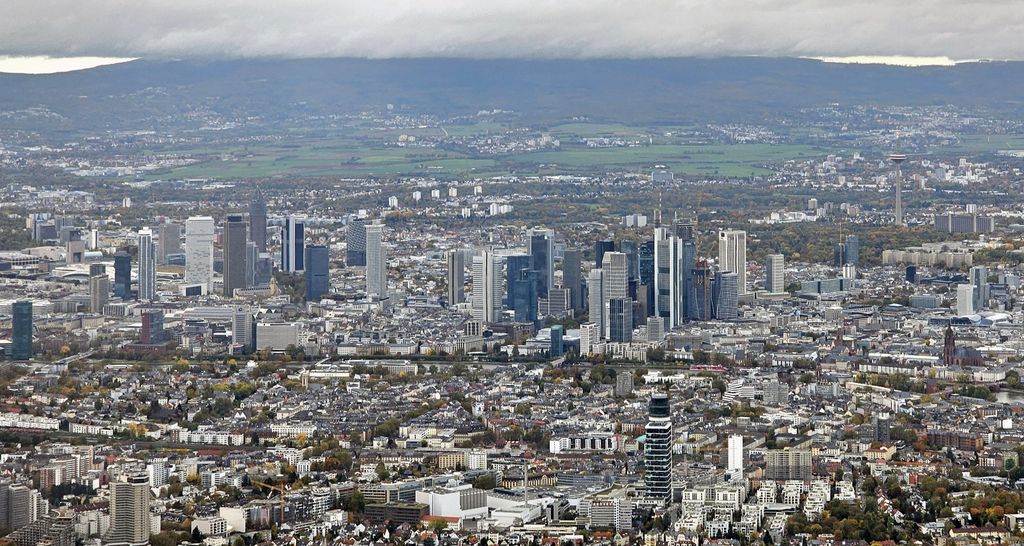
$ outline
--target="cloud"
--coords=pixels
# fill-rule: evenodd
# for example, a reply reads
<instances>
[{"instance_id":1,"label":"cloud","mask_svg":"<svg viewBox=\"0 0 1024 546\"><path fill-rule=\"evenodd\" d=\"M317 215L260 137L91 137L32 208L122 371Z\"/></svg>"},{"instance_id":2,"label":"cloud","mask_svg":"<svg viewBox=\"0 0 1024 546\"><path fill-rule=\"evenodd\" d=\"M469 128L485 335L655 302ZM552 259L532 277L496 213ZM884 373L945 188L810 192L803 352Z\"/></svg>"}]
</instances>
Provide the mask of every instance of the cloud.
<instances>
[{"instance_id":1,"label":"cloud","mask_svg":"<svg viewBox=\"0 0 1024 546\"><path fill-rule=\"evenodd\" d=\"M616 58L712 55L821 56L893 56L948 57L954 59L1024 59L1024 11L1016 0L505 0L101 0L66 2L55 0L4 0L0 15L0 55L28 55L183 58L188 57L471 57Z\"/></svg>"}]
</instances>

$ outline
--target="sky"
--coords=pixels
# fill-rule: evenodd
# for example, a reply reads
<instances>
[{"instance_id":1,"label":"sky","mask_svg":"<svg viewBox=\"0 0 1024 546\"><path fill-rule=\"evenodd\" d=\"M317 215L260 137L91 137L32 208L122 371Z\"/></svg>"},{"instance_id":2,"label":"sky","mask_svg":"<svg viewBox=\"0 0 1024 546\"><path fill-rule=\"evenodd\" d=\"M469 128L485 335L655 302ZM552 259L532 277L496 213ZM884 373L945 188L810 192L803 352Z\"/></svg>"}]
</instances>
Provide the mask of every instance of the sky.
<instances>
[{"instance_id":1,"label":"sky","mask_svg":"<svg viewBox=\"0 0 1024 546\"><path fill-rule=\"evenodd\" d=\"M1024 58L1024 8L1015 0L327 0L3 0L0 16L0 71L46 72L135 58L343 57L592 58L627 58L746 55L807 57L880 63L902 58L897 64L948 64L959 60Z\"/></svg>"}]
</instances>

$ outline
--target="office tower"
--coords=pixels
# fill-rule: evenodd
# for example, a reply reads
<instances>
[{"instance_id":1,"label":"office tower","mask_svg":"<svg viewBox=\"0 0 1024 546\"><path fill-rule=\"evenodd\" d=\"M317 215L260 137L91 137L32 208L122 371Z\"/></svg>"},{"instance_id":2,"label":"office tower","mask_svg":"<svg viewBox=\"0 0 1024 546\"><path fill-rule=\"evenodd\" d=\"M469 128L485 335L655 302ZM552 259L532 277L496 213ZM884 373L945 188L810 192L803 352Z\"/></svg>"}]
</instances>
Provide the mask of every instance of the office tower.
<instances>
[{"instance_id":1,"label":"office tower","mask_svg":"<svg viewBox=\"0 0 1024 546\"><path fill-rule=\"evenodd\" d=\"M657 499L667 502L671 500L672 486L672 455L673 429L670 402L667 394L653 394L649 403L649 419L645 429L646 441L644 451L645 481L645 495L650 498Z\"/></svg>"},{"instance_id":2,"label":"office tower","mask_svg":"<svg viewBox=\"0 0 1024 546\"><path fill-rule=\"evenodd\" d=\"M246 246L248 242L247 225L244 215L240 214L229 214L226 219L223 230L223 253L224 257L223 276L223 296L230 298L234 296L235 289L246 289L247 269L246 265L247 257Z\"/></svg>"},{"instance_id":3,"label":"office tower","mask_svg":"<svg viewBox=\"0 0 1024 546\"><path fill-rule=\"evenodd\" d=\"M633 391L633 374L631 371L623 370L619 370L615 376L614 395L617 397L627 397L631 395Z\"/></svg>"},{"instance_id":4,"label":"office tower","mask_svg":"<svg viewBox=\"0 0 1024 546\"><path fill-rule=\"evenodd\" d=\"M304 237L305 225L305 217L297 215L291 215L286 218L282 234L282 245L281 270L291 273L300 273L304 271L304 251L305 241Z\"/></svg>"},{"instance_id":5,"label":"office tower","mask_svg":"<svg viewBox=\"0 0 1024 546\"><path fill-rule=\"evenodd\" d=\"M603 257L602 272L602 296L604 334L607 339L611 339L610 329L611 324L608 306L611 299L628 299L628 264L626 254L619 252L606 252Z\"/></svg>"},{"instance_id":6,"label":"office tower","mask_svg":"<svg viewBox=\"0 0 1024 546\"><path fill-rule=\"evenodd\" d=\"M689 301L691 306L690 315L692 319L704 321L711 320L714 316L713 312L712 293L713 278L711 272L706 263L703 262L692 270L693 285L692 296Z\"/></svg>"},{"instance_id":7,"label":"office tower","mask_svg":"<svg viewBox=\"0 0 1024 546\"><path fill-rule=\"evenodd\" d=\"M533 230L530 239L530 253L532 260L531 268L537 272L539 281L538 288L539 297L546 297L549 289L554 286L554 268L553 264L554 256L554 233L549 230Z\"/></svg>"},{"instance_id":8,"label":"office tower","mask_svg":"<svg viewBox=\"0 0 1024 546\"><path fill-rule=\"evenodd\" d=\"M89 265L89 276L106 275L106 265L101 263L93 263Z\"/></svg>"},{"instance_id":9,"label":"office tower","mask_svg":"<svg viewBox=\"0 0 1024 546\"><path fill-rule=\"evenodd\" d=\"M806 481L811 479L813 470L812 463L812 455L809 450L791 449L773 449L766 452L765 459L766 463L765 478L771 480L791 480Z\"/></svg>"},{"instance_id":10,"label":"office tower","mask_svg":"<svg viewBox=\"0 0 1024 546\"><path fill-rule=\"evenodd\" d=\"M596 241L594 246L595 254L595 267L600 269L603 265L603 258L605 253L614 251L615 246L614 241L607 240Z\"/></svg>"},{"instance_id":11,"label":"office tower","mask_svg":"<svg viewBox=\"0 0 1024 546\"><path fill-rule=\"evenodd\" d=\"M596 347L600 342L600 335L598 325L591 322L580 324L580 356L589 356L595 352Z\"/></svg>"},{"instance_id":12,"label":"office tower","mask_svg":"<svg viewBox=\"0 0 1024 546\"><path fill-rule=\"evenodd\" d=\"M728 440L727 471L730 473L735 473L742 472L744 467L743 440L743 435L729 435Z\"/></svg>"},{"instance_id":13,"label":"office tower","mask_svg":"<svg viewBox=\"0 0 1024 546\"><path fill-rule=\"evenodd\" d=\"M143 228L138 232L139 242L139 250L138 254L139 258L138 271L139 299L145 301L153 301L156 297L156 276L153 237L152 231L148 228Z\"/></svg>"},{"instance_id":14,"label":"office tower","mask_svg":"<svg viewBox=\"0 0 1024 546\"><path fill-rule=\"evenodd\" d=\"M844 264L858 265L859 259L859 238L855 235L849 235L846 239L844 247L844 258L843 260Z\"/></svg>"},{"instance_id":15,"label":"office tower","mask_svg":"<svg viewBox=\"0 0 1024 546\"><path fill-rule=\"evenodd\" d=\"M531 269L532 257L527 255L518 255L507 257L507 273L508 307L514 311L514 320L518 322L534 322L538 319L539 276L538 272Z\"/></svg>"},{"instance_id":16,"label":"office tower","mask_svg":"<svg viewBox=\"0 0 1024 546\"><path fill-rule=\"evenodd\" d=\"M747 293L746 274L746 232L741 230L721 230L719 234L719 270L735 272L737 276L738 295L743 295Z\"/></svg>"},{"instance_id":17,"label":"office tower","mask_svg":"<svg viewBox=\"0 0 1024 546\"><path fill-rule=\"evenodd\" d=\"M0 487L0 499L6 500L6 508L3 512L5 527L8 531L16 531L29 525L46 515L49 506L47 501L38 491L23 484L14 484L2 483Z\"/></svg>"},{"instance_id":18,"label":"office tower","mask_svg":"<svg viewBox=\"0 0 1024 546\"><path fill-rule=\"evenodd\" d=\"M110 284L109 277L104 273L96 275L89 276L90 311L93 313L102 313L104 307L109 301Z\"/></svg>"},{"instance_id":19,"label":"office tower","mask_svg":"<svg viewBox=\"0 0 1024 546\"><path fill-rule=\"evenodd\" d=\"M152 458L150 463L147 466L147 471L149 478L150 486L157 488L167 485L169 476L170 476L167 462L167 458L163 457Z\"/></svg>"},{"instance_id":20,"label":"office tower","mask_svg":"<svg viewBox=\"0 0 1024 546\"><path fill-rule=\"evenodd\" d=\"M766 268L765 290L771 293L780 293L785 291L784 268L784 256L781 254L770 254L766 256Z\"/></svg>"},{"instance_id":21,"label":"office tower","mask_svg":"<svg viewBox=\"0 0 1024 546\"><path fill-rule=\"evenodd\" d=\"M736 273L731 271L721 272L715 274L713 294L713 303L716 319L723 320L737 319L738 315L738 277Z\"/></svg>"},{"instance_id":22,"label":"office tower","mask_svg":"<svg viewBox=\"0 0 1024 546\"><path fill-rule=\"evenodd\" d=\"M553 325L550 329L550 340L549 357L557 357L562 356L564 352L563 337L563 330L561 325Z\"/></svg>"},{"instance_id":23,"label":"office tower","mask_svg":"<svg viewBox=\"0 0 1024 546\"><path fill-rule=\"evenodd\" d=\"M833 247L833 267L841 268L844 262L846 252L844 243L835 243Z\"/></svg>"},{"instance_id":24,"label":"office tower","mask_svg":"<svg viewBox=\"0 0 1024 546\"><path fill-rule=\"evenodd\" d=\"M232 343L241 347L243 353L249 353L255 350L256 340L256 321L249 306L239 306L234 308L232 320Z\"/></svg>"},{"instance_id":25,"label":"office tower","mask_svg":"<svg viewBox=\"0 0 1024 546\"><path fill-rule=\"evenodd\" d=\"M977 311L974 307L975 299L975 287L971 284L958 284L956 294L956 311L958 315L962 316L974 314Z\"/></svg>"},{"instance_id":26,"label":"office tower","mask_svg":"<svg viewBox=\"0 0 1024 546\"><path fill-rule=\"evenodd\" d=\"M384 224L371 224L366 226L366 293L368 297L375 296L382 298L386 298L388 294L387 269L386 265L387 259L383 240Z\"/></svg>"},{"instance_id":27,"label":"office tower","mask_svg":"<svg viewBox=\"0 0 1024 546\"><path fill-rule=\"evenodd\" d=\"M473 319L488 323L497 322L501 298L501 283L500 279L501 269L500 261L489 253L485 251L480 255L472 257L472 293L471 298Z\"/></svg>"},{"instance_id":28,"label":"office tower","mask_svg":"<svg viewBox=\"0 0 1024 546\"><path fill-rule=\"evenodd\" d=\"M131 298L131 269L132 271L131 256L126 252L122 251L116 253L114 257L114 270L115 274L114 283L114 295L126 301Z\"/></svg>"},{"instance_id":29,"label":"office tower","mask_svg":"<svg viewBox=\"0 0 1024 546\"><path fill-rule=\"evenodd\" d=\"M81 263L84 261L84 256L86 248L85 242L79 238L67 241L66 246L66 263L70 264Z\"/></svg>"},{"instance_id":30,"label":"office tower","mask_svg":"<svg viewBox=\"0 0 1024 546\"><path fill-rule=\"evenodd\" d=\"M209 293L212 288L214 270L213 266L214 254L215 223L213 218L208 216L195 216L187 219L185 225L185 285L201 285L204 294Z\"/></svg>"},{"instance_id":31,"label":"office tower","mask_svg":"<svg viewBox=\"0 0 1024 546\"><path fill-rule=\"evenodd\" d=\"M142 325L140 333L140 344L145 345L159 345L166 342L163 311L158 309L150 309L142 312Z\"/></svg>"},{"instance_id":32,"label":"office tower","mask_svg":"<svg viewBox=\"0 0 1024 546\"><path fill-rule=\"evenodd\" d=\"M145 474L132 474L124 482L110 482L110 527L103 544L126 546L142 546L149 543L151 518L150 513L150 498L149 477Z\"/></svg>"},{"instance_id":33,"label":"office tower","mask_svg":"<svg viewBox=\"0 0 1024 546\"><path fill-rule=\"evenodd\" d=\"M658 317L647 317L646 325L647 335L647 342L660 343L664 337L664 322Z\"/></svg>"},{"instance_id":34,"label":"office tower","mask_svg":"<svg viewBox=\"0 0 1024 546\"><path fill-rule=\"evenodd\" d=\"M969 271L969 276L970 282L973 287L973 308L976 313L985 309L989 298L988 271L987 267L983 266L974 266Z\"/></svg>"},{"instance_id":35,"label":"office tower","mask_svg":"<svg viewBox=\"0 0 1024 546\"><path fill-rule=\"evenodd\" d=\"M346 264L349 266L366 266L366 224L361 220L354 220L348 224L346 232L346 242L347 246L346 255Z\"/></svg>"},{"instance_id":36,"label":"office tower","mask_svg":"<svg viewBox=\"0 0 1024 546\"><path fill-rule=\"evenodd\" d=\"M447 297L449 305L455 305L465 301L465 294L464 290L465 280L465 275L464 252L461 250L452 250L447 253Z\"/></svg>"},{"instance_id":37,"label":"office tower","mask_svg":"<svg viewBox=\"0 0 1024 546\"><path fill-rule=\"evenodd\" d=\"M33 351L32 349L33 329L33 312L32 301L26 300L21 300L12 303L12 333L11 354L12 360L31 360Z\"/></svg>"},{"instance_id":38,"label":"office tower","mask_svg":"<svg viewBox=\"0 0 1024 546\"><path fill-rule=\"evenodd\" d=\"M584 303L582 297L582 272L581 267L582 251L578 249L568 249L563 252L562 269L562 282L563 288L570 290L570 308L578 312L584 308Z\"/></svg>"},{"instance_id":39,"label":"office tower","mask_svg":"<svg viewBox=\"0 0 1024 546\"><path fill-rule=\"evenodd\" d=\"M612 342L632 342L633 318L632 314L633 308L632 301L628 298L612 298L608 300L608 340Z\"/></svg>"},{"instance_id":40,"label":"office tower","mask_svg":"<svg viewBox=\"0 0 1024 546\"><path fill-rule=\"evenodd\" d=\"M591 322L598 326L599 337L605 337L606 333L606 311L604 294L603 292L604 286L602 269L596 268L590 271L587 278L589 317Z\"/></svg>"},{"instance_id":41,"label":"office tower","mask_svg":"<svg viewBox=\"0 0 1024 546\"><path fill-rule=\"evenodd\" d=\"M306 254L305 259L306 268L305 273L305 298L307 302L320 300L330 290L329 267L329 251L327 246L321 245L308 245L305 250Z\"/></svg>"},{"instance_id":42,"label":"office tower","mask_svg":"<svg viewBox=\"0 0 1024 546\"><path fill-rule=\"evenodd\" d=\"M654 255L654 241L645 241L638 249L638 278L639 282L638 293L638 298L644 305L646 316L653 316L655 309L655 300L654 291L655 283L654 278L655 274Z\"/></svg>"},{"instance_id":43,"label":"office tower","mask_svg":"<svg viewBox=\"0 0 1024 546\"><path fill-rule=\"evenodd\" d=\"M179 224L169 222L165 222L159 225L158 232L159 237L157 254L158 263L163 264L167 264L167 256L181 253L181 230Z\"/></svg>"},{"instance_id":44,"label":"office tower","mask_svg":"<svg viewBox=\"0 0 1024 546\"><path fill-rule=\"evenodd\" d=\"M620 242L619 247L619 251L625 254L627 258L627 273L630 280L638 279L639 273L639 252L637 243L635 241L625 240Z\"/></svg>"},{"instance_id":45,"label":"office tower","mask_svg":"<svg viewBox=\"0 0 1024 546\"><path fill-rule=\"evenodd\" d=\"M256 243L250 240L246 242L245 258L245 287L253 287L260 286L258 279L258 273L260 256L260 252Z\"/></svg>"},{"instance_id":46,"label":"office tower","mask_svg":"<svg viewBox=\"0 0 1024 546\"><path fill-rule=\"evenodd\" d=\"M251 241L255 243L259 252L267 252L267 207L259 186L257 186L249 208L249 228L248 232Z\"/></svg>"},{"instance_id":47,"label":"office tower","mask_svg":"<svg viewBox=\"0 0 1024 546\"><path fill-rule=\"evenodd\" d=\"M696 264L696 241L671 235L667 228L659 228L655 230L654 253L655 275L655 316L659 316L671 327L679 326L692 318L690 310L689 296L693 280L692 272ZM693 231L684 228L687 224L676 225L677 230L685 236Z\"/></svg>"}]
</instances>

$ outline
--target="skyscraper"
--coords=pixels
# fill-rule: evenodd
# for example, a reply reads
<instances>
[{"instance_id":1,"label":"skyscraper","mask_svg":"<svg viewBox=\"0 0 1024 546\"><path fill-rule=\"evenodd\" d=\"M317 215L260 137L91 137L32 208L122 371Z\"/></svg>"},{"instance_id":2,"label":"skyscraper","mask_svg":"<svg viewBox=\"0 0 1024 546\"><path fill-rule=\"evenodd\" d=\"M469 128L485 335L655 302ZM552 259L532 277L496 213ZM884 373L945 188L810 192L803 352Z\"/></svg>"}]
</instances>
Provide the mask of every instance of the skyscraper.
<instances>
[{"instance_id":1,"label":"skyscraper","mask_svg":"<svg viewBox=\"0 0 1024 546\"><path fill-rule=\"evenodd\" d=\"M234 308L232 322L232 341L234 345L239 345L244 353L249 353L255 350L256 339L255 332L256 322L249 306L239 306Z\"/></svg>"},{"instance_id":2,"label":"skyscraper","mask_svg":"<svg viewBox=\"0 0 1024 546\"><path fill-rule=\"evenodd\" d=\"M970 282L973 287L973 308L976 313L986 308L989 297L988 274L988 268L984 266L973 266L969 271Z\"/></svg>"},{"instance_id":3,"label":"skyscraper","mask_svg":"<svg viewBox=\"0 0 1024 546\"><path fill-rule=\"evenodd\" d=\"M209 293L212 288L213 278L213 245L215 234L215 223L213 218L208 216L196 216L187 219L185 225L185 252L186 256L185 275L185 285L200 285L204 293Z\"/></svg>"},{"instance_id":4,"label":"skyscraper","mask_svg":"<svg viewBox=\"0 0 1024 546\"><path fill-rule=\"evenodd\" d=\"M123 546L143 546L149 544L150 532L150 497L149 480L147 474L134 474L127 477L126 481L110 483L110 527L103 544Z\"/></svg>"},{"instance_id":5,"label":"skyscraper","mask_svg":"<svg viewBox=\"0 0 1024 546\"><path fill-rule=\"evenodd\" d=\"M306 255L305 260L306 267L305 274L305 298L307 302L317 301L330 291L329 266L329 254L328 247L323 245L310 245L305 248Z\"/></svg>"},{"instance_id":6,"label":"skyscraper","mask_svg":"<svg viewBox=\"0 0 1024 546\"><path fill-rule=\"evenodd\" d=\"M600 241L596 241L594 246L595 254L595 267L600 269L603 265L604 253L614 251L615 247L614 241L610 240L602 240Z\"/></svg>"},{"instance_id":7,"label":"skyscraper","mask_svg":"<svg viewBox=\"0 0 1024 546\"><path fill-rule=\"evenodd\" d=\"M532 257L525 255L509 256L507 262L508 307L513 309L516 322L534 322L538 319L539 273L531 268Z\"/></svg>"},{"instance_id":8,"label":"skyscraper","mask_svg":"<svg viewBox=\"0 0 1024 546\"><path fill-rule=\"evenodd\" d=\"M223 252L224 256L223 279L223 296L230 298L234 296L235 289L243 289L247 287L247 246L248 240L247 223L243 214L231 214L227 216L223 231Z\"/></svg>"},{"instance_id":9,"label":"skyscraper","mask_svg":"<svg viewBox=\"0 0 1024 546\"><path fill-rule=\"evenodd\" d=\"M266 252L267 232L267 207L259 186L256 186L254 197L250 204L249 211L249 236L251 241L255 243L259 252Z\"/></svg>"},{"instance_id":10,"label":"skyscraper","mask_svg":"<svg viewBox=\"0 0 1024 546\"><path fill-rule=\"evenodd\" d=\"M804 481L812 479L813 460L811 451L802 449L790 449L772 449L767 451L765 455L766 466L765 471L765 478L772 480L793 480Z\"/></svg>"},{"instance_id":11,"label":"skyscraper","mask_svg":"<svg viewBox=\"0 0 1024 546\"><path fill-rule=\"evenodd\" d=\"M131 256L127 252L121 251L115 254L114 259L114 270L115 274L114 283L114 295L126 301L131 298L131 269L132 271Z\"/></svg>"},{"instance_id":12,"label":"skyscraper","mask_svg":"<svg viewBox=\"0 0 1024 546\"><path fill-rule=\"evenodd\" d=\"M744 467L743 440L743 436L734 434L728 437L727 472L734 473L742 472Z\"/></svg>"},{"instance_id":13,"label":"skyscraper","mask_svg":"<svg viewBox=\"0 0 1024 546\"><path fill-rule=\"evenodd\" d=\"M597 326L598 330L598 336L603 338L606 334L606 313L604 293L603 271L599 268L594 268L589 273L587 278L589 317L591 322Z\"/></svg>"},{"instance_id":14,"label":"skyscraper","mask_svg":"<svg viewBox=\"0 0 1024 546\"><path fill-rule=\"evenodd\" d=\"M157 309L147 309L142 314L142 325L140 333L140 344L145 345L157 345L162 344L166 341L164 325L164 315L163 310Z\"/></svg>"},{"instance_id":15,"label":"skyscraper","mask_svg":"<svg viewBox=\"0 0 1024 546\"><path fill-rule=\"evenodd\" d=\"M366 224L361 220L355 220L348 224L346 232L346 242L347 246L346 255L346 265L351 266L366 266Z\"/></svg>"},{"instance_id":16,"label":"skyscraper","mask_svg":"<svg viewBox=\"0 0 1024 546\"><path fill-rule=\"evenodd\" d=\"M181 230L179 224L169 222L165 222L159 225L158 234L159 237L157 255L158 263L163 264L167 264L167 256L181 253Z\"/></svg>"},{"instance_id":17,"label":"skyscraper","mask_svg":"<svg viewBox=\"0 0 1024 546\"><path fill-rule=\"evenodd\" d=\"M156 277L153 235L150 228L143 228L138 232L139 248L138 280L139 290L139 299L145 301L153 301L156 297Z\"/></svg>"},{"instance_id":18,"label":"skyscraper","mask_svg":"<svg viewBox=\"0 0 1024 546\"><path fill-rule=\"evenodd\" d=\"M383 244L383 238L384 224L371 224L366 226L366 296L377 296L381 298L387 297L388 291L386 259L386 250Z\"/></svg>"},{"instance_id":19,"label":"skyscraper","mask_svg":"<svg viewBox=\"0 0 1024 546\"><path fill-rule=\"evenodd\" d=\"M297 215L291 215L286 218L282 234L282 247L281 270L291 273L299 273L303 272L305 268L304 261L304 253L305 241L304 237L305 225L305 217Z\"/></svg>"},{"instance_id":20,"label":"skyscraper","mask_svg":"<svg viewBox=\"0 0 1024 546\"><path fill-rule=\"evenodd\" d=\"M447 260L447 297L449 305L455 305L465 301L465 272L464 253L461 249L449 251L446 256Z\"/></svg>"},{"instance_id":21,"label":"skyscraper","mask_svg":"<svg viewBox=\"0 0 1024 546\"><path fill-rule=\"evenodd\" d=\"M715 314L715 318L722 320L730 320L738 317L738 277L736 273L731 271L720 271L715 274L713 294L713 305Z\"/></svg>"},{"instance_id":22,"label":"skyscraper","mask_svg":"<svg viewBox=\"0 0 1024 546\"><path fill-rule=\"evenodd\" d=\"M845 244L844 265L848 264L856 266L859 261L859 239L855 234L847 236Z\"/></svg>"},{"instance_id":23,"label":"skyscraper","mask_svg":"<svg viewBox=\"0 0 1024 546\"><path fill-rule=\"evenodd\" d=\"M490 252L485 251L472 259L472 315L474 319L485 322L497 322L501 297L500 264Z\"/></svg>"},{"instance_id":24,"label":"skyscraper","mask_svg":"<svg viewBox=\"0 0 1024 546\"><path fill-rule=\"evenodd\" d=\"M766 271L765 290L771 293L780 293L785 290L784 269L784 256L781 254L770 254L766 256Z\"/></svg>"},{"instance_id":25,"label":"skyscraper","mask_svg":"<svg viewBox=\"0 0 1024 546\"><path fill-rule=\"evenodd\" d=\"M632 300L628 298L612 298L608 300L608 319L609 329L608 340L612 342L631 342L633 329L633 309Z\"/></svg>"},{"instance_id":26,"label":"skyscraper","mask_svg":"<svg viewBox=\"0 0 1024 546\"><path fill-rule=\"evenodd\" d=\"M693 285L692 296L689 301L691 306L690 315L692 319L704 321L712 319L714 315L712 297L712 292L713 278L710 270L707 266L706 262L702 262L694 268L692 273Z\"/></svg>"},{"instance_id":27,"label":"skyscraper","mask_svg":"<svg viewBox=\"0 0 1024 546\"><path fill-rule=\"evenodd\" d=\"M578 249L568 249L563 252L562 269L562 280L563 288L570 289L570 306L574 311L578 312L582 310L584 306L582 295L582 272L581 267L582 251Z\"/></svg>"},{"instance_id":28,"label":"skyscraper","mask_svg":"<svg viewBox=\"0 0 1024 546\"><path fill-rule=\"evenodd\" d=\"M563 329L561 325L553 325L550 329L550 340L549 357L558 357L564 354L563 333Z\"/></svg>"},{"instance_id":29,"label":"skyscraper","mask_svg":"<svg viewBox=\"0 0 1024 546\"><path fill-rule=\"evenodd\" d=\"M611 339L610 327L611 323L608 307L610 300L615 299L628 300L628 263L626 254L619 252L607 252L603 255L602 274L602 280L603 284L602 291L603 325L605 329L604 334L607 339ZM633 318L630 312L630 320ZM631 308L631 299L629 305Z\"/></svg>"},{"instance_id":30,"label":"skyscraper","mask_svg":"<svg viewBox=\"0 0 1024 546\"><path fill-rule=\"evenodd\" d=\"M653 316L655 311L654 280L655 273L654 258L654 241L645 241L638 249L638 277L639 281L638 294L638 300L642 302L647 316Z\"/></svg>"},{"instance_id":31,"label":"skyscraper","mask_svg":"<svg viewBox=\"0 0 1024 546\"><path fill-rule=\"evenodd\" d=\"M956 292L956 313L961 316L974 314L976 310L974 307L975 298L974 293L975 290L973 284L958 284Z\"/></svg>"},{"instance_id":32,"label":"skyscraper","mask_svg":"<svg viewBox=\"0 0 1024 546\"><path fill-rule=\"evenodd\" d=\"M32 349L33 329L33 313L32 302L28 300L21 300L12 303L12 333L11 356L12 360L31 360L33 351Z\"/></svg>"},{"instance_id":33,"label":"skyscraper","mask_svg":"<svg viewBox=\"0 0 1024 546\"><path fill-rule=\"evenodd\" d=\"M672 486L672 453L673 431L670 402L667 394L653 394L649 403L649 419L645 429L646 442L644 447L645 487L645 495L650 498L657 499L667 502L671 500Z\"/></svg>"},{"instance_id":34,"label":"skyscraper","mask_svg":"<svg viewBox=\"0 0 1024 546\"><path fill-rule=\"evenodd\" d=\"M537 271L539 280L538 291L540 297L547 297L548 290L554 286L553 280L554 266L553 268L554 252L554 234L549 230L533 230L530 239L530 254L532 258L532 269Z\"/></svg>"},{"instance_id":35,"label":"skyscraper","mask_svg":"<svg viewBox=\"0 0 1024 546\"><path fill-rule=\"evenodd\" d=\"M719 234L719 267L721 271L731 271L736 273L737 279L738 294L743 295L747 293L746 274L746 232L741 230L721 230Z\"/></svg>"}]
</instances>

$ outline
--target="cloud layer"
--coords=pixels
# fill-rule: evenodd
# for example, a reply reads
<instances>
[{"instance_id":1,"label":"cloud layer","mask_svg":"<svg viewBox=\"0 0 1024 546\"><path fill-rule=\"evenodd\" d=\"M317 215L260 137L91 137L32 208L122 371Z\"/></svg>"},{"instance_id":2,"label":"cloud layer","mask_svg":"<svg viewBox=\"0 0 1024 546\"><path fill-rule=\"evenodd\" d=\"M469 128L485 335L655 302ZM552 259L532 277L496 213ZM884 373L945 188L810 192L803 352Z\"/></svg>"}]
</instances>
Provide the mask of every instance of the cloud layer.
<instances>
[{"instance_id":1,"label":"cloud layer","mask_svg":"<svg viewBox=\"0 0 1024 546\"><path fill-rule=\"evenodd\" d=\"M944 56L956 59L1024 59L1024 9L1017 0L412 0L96 0L66 2L58 0L4 0L0 13L0 55L23 55L142 57L415 57L446 56L479 58L534 57L555 58L657 57L707 55L824 56Z\"/></svg>"}]
</instances>

